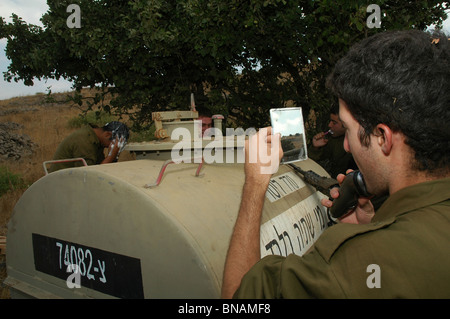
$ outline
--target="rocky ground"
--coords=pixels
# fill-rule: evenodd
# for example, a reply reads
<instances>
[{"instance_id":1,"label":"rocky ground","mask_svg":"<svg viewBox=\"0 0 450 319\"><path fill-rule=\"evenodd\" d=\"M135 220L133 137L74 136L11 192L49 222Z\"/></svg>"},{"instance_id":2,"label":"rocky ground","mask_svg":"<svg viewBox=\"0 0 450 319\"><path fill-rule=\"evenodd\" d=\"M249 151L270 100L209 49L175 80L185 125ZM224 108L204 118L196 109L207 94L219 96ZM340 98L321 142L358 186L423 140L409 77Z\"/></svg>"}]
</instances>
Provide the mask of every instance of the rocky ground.
<instances>
[{"instance_id":1,"label":"rocky ground","mask_svg":"<svg viewBox=\"0 0 450 319\"><path fill-rule=\"evenodd\" d=\"M11 122L0 123L0 159L7 160L18 160L24 157L32 156L33 152L37 145L31 141L30 136L18 134L14 132L22 128L22 125L17 123Z\"/></svg>"}]
</instances>

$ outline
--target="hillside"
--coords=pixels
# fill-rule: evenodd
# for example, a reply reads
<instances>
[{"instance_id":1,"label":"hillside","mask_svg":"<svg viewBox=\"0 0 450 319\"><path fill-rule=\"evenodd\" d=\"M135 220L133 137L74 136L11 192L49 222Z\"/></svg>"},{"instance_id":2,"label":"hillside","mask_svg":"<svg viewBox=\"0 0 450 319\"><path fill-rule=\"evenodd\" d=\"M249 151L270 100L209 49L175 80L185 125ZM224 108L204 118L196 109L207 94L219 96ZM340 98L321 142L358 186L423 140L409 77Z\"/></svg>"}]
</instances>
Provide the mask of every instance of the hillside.
<instances>
[{"instance_id":1,"label":"hillside","mask_svg":"<svg viewBox=\"0 0 450 319\"><path fill-rule=\"evenodd\" d=\"M61 141L77 127L69 126L69 121L75 119L82 113L80 109L74 106L72 102L65 102L67 95L72 93L55 93L49 99L47 95L41 94L14 98L0 101L0 168L2 172L6 171L21 178L23 182L16 188L12 188L0 196L0 236L7 236L7 225L16 203L28 187L44 175L43 162L52 159L54 152ZM0 255L0 299L9 298L9 293L2 284L6 274L5 255ZM4 180L0 182L12 185L12 181ZM121 155L121 159L131 155L125 153ZM83 95L90 95L89 91L84 91Z\"/></svg>"}]
</instances>

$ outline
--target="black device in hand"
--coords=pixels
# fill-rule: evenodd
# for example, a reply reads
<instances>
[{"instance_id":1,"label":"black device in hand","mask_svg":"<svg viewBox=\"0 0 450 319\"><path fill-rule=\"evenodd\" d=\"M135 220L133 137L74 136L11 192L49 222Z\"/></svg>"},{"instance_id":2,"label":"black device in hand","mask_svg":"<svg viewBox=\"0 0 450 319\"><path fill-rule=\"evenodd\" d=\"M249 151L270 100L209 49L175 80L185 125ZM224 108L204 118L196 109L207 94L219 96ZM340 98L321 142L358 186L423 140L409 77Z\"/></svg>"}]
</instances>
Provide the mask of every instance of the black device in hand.
<instances>
[{"instance_id":1,"label":"black device in hand","mask_svg":"<svg viewBox=\"0 0 450 319\"><path fill-rule=\"evenodd\" d=\"M367 190L365 184L363 176L359 170L356 170L349 173L344 180L340 187L339 192L339 197L333 200L333 204L330 210L331 216L335 218L338 218L346 214L348 211L356 206L359 197L370 197L371 195Z\"/></svg>"}]
</instances>

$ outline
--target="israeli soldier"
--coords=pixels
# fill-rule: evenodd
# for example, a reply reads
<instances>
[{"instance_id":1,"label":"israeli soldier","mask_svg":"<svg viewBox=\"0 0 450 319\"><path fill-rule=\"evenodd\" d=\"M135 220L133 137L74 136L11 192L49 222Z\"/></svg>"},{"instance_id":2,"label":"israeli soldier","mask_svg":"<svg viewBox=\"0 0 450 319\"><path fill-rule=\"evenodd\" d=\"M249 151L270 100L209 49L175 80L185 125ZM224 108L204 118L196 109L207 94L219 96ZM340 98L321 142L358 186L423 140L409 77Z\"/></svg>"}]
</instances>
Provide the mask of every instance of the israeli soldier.
<instances>
[{"instance_id":1,"label":"israeli soldier","mask_svg":"<svg viewBox=\"0 0 450 319\"><path fill-rule=\"evenodd\" d=\"M446 37L413 30L380 33L357 44L338 62L328 80L328 85L340 101L339 117L346 129L344 143L345 150L351 153L365 180L368 192L374 195L390 195L383 205L375 212L370 198L359 198L358 204L340 219L340 223L325 230L310 251L302 256L267 256L260 260L259 230L264 197L271 175L261 173L261 163L245 163L245 180L241 205L231 239L224 270L222 296L242 298L450 298L450 131L447 126L450 121L450 45ZM281 158L283 152L274 146L273 140L279 138L268 130L261 131L251 142L260 139L267 142L269 149ZM339 198L338 188L332 190L332 198ZM333 201L323 200L322 204L331 208ZM342 182L346 176L340 174L337 179Z\"/></svg>"}]
</instances>

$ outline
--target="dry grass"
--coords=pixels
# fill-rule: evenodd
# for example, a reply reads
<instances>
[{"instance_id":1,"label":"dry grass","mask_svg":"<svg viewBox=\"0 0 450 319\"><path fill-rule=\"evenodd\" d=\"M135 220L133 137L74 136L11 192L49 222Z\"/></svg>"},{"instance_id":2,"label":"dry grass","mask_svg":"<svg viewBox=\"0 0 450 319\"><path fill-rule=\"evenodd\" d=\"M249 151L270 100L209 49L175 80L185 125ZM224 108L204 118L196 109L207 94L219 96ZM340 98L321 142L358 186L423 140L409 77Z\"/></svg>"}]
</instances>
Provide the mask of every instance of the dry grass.
<instances>
[{"instance_id":1,"label":"dry grass","mask_svg":"<svg viewBox=\"0 0 450 319\"><path fill-rule=\"evenodd\" d=\"M0 109L4 115L0 116L0 122L14 122L22 125L22 127L13 133L28 135L35 144L37 144L31 157L23 158L17 161L13 160L4 160L0 161L0 165L5 166L12 172L21 176L27 184L32 184L44 175L42 162L51 159L58 145L66 135L73 131L66 125L69 119L78 115L81 111L73 107L69 104L41 104L45 96L41 95L22 97L0 101ZM6 224L10 217L13 207L25 190L15 190L0 197L0 235L6 235Z\"/></svg>"},{"instance_id":2,"label":"dry grass","mask_svg":"<svg viewBox=\"0 0 450 319\"><path fill-rule=\"evenodd\" d=\"M52 158L55 151L60 142L69 134L76 129L68 127L68 121L82 113L79 108L74 107L71 102L65 103L42 103L45 99L45 95L36 95L3 100L0 101L0 122L14 122L22 125L22 128L13 133L28 135L35 144L37 144L31 157L23 158L18 161L12 160L0 160L0 165L5 166L14 174L19 174L29 186L30 185L45 175L42 164L43 162ZM11 216L16 203L26 190L18 190L10 191L0 197L0 236L7 234L7 224ZM8 298L9 294L2 285L3 280L6 275L6 267L4 267L4 254L0 258L0 299ZM133 159L129 153L125 152L121 154L120 161ZM53 94L55 99L62 101L68 93ZM89 94L89 92L83 92L83 94Z\"/></svg>"},{"instance_id":3,"label":"dry grass","mask_svg":"<svg viewBox=\"0 0 450 319\"><path fill-rule=\"evenodd\" d=\"M41 95L36 95L0 101L0 109L3 115L0 116L0 122L14 122L22 125L22 128L14 132L18 134L25 134L29 136L33 142L37 145L32 156L27 158L23 158L18 161L12 160L4 160L0 161L0 165L5 166L12 172L20 175L29 186L44 175L42 162L46 160L51 159L58 145L66 135L73 131L67 125L67 121L71 118L79 114L80 110L70 106L70 104L41 104L45 96ZM25 190L18 190L10 191L0 197L0 235L6 235L7 231L7 224L12 214L15 205ZM9 298L9 292L2 284L6 274L5 257L3 254L0 258L0 299Z\"/></svg>"}]
</instances>

